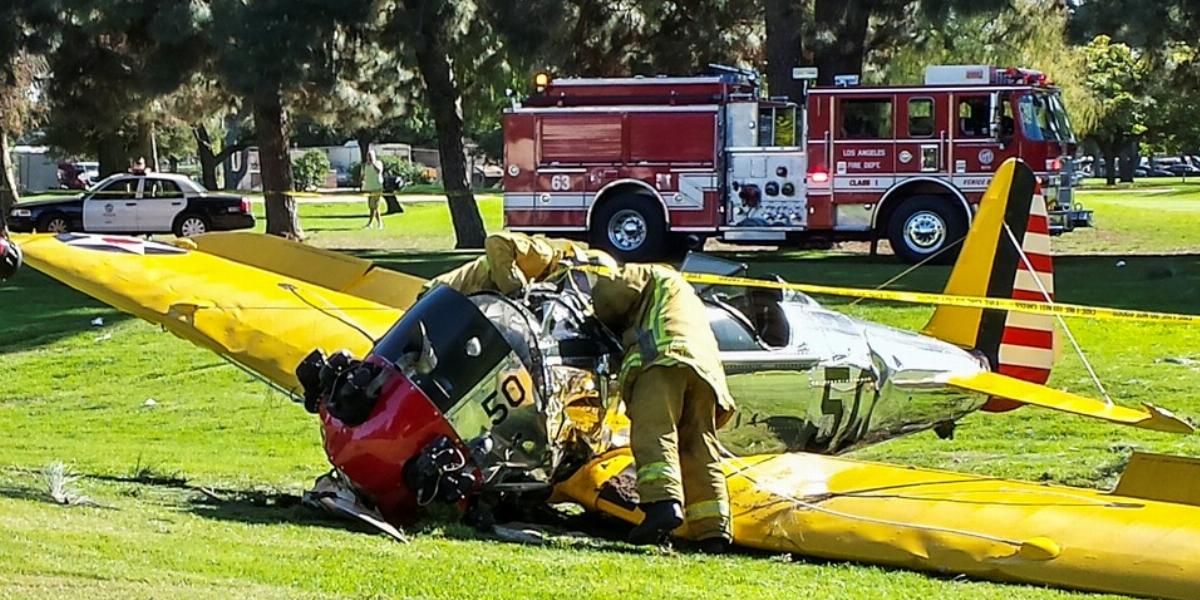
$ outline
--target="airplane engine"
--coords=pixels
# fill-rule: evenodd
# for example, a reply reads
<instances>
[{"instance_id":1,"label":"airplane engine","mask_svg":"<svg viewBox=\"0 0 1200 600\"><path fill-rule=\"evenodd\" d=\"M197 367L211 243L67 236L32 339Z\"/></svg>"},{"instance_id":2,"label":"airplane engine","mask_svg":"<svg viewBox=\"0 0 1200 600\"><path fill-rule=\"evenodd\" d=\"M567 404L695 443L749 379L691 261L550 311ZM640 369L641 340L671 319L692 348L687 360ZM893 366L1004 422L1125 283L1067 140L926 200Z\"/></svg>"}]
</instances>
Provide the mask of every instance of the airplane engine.
<instances>
[{"instance_id":1,"label":"airplane engine","mask_svg":"<svg viewBox=\"0 0 1200 600\"><path fill-rule=\"evenodd\" d=\"M556 466L563 461L563 450L580 437L566 435L569 420L563 398L578 398L577 390L595 388L578 384L579 374L592 372L565 365L579 358L562 359L555 336L544 334L545 328L562 330L535 316L526 304L493 294L480 294L468 298L445 286L430 291L408 310L360 362L343 351L328 357L316 350L296 370L305 389L305 408L320 415L325 449L332 464L359 493L374 503L390 522L410 520L419 506L435 502L458 504L484 489L500 493L550 489Z\"/></svg>"}]
</instances>

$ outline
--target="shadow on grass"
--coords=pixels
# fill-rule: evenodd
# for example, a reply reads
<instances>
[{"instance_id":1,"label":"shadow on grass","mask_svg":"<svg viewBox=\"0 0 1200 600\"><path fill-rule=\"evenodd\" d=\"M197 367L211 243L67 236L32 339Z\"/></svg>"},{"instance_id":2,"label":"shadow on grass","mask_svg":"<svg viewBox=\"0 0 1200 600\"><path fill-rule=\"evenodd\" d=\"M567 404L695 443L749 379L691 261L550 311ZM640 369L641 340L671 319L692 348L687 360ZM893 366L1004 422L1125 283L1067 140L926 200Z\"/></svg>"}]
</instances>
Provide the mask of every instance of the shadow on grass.
<instances>
[{"instance_id":1,"label":"shadow on grass","mask_svg":"<svg viewBox=\"0 0 1200 600\"><path fill-rule=\"evenodd\" d=\"M257 525L294 525L352 531L359 533L378 533L378 531L361 522L345 519L305 506L298 495L270 492L222 490L210 493L206 492L195 495L189 500L185 508L190 513L203 518Z\"/></svg>"},{"instance_id":2,"label":"shadow on grass","mask_svg":"<svg viewBox=\"0 0 1200 600\"><path fill-rule=\"evenodd\" d=\"M56 504L48 495L44 490L37 490L28 487L0 486L0 497L15 500Z\"/></svg>"},{"instance_id":3,"label":"shadow on grass","mask_svg":"<svg viewBox=\"0 0 1200 600\"><path fill-rule=\"evenodd\" d=\"M0 353L23 351L51 344L60 339L85 331L94 331L99 337L107 327L131 317L62 284L26 266L14 277L0 284ZM101 317L104 323L102 327L92 326L92 320Z\"/></svg>"},{"instance_id":4,"label":"shadow on grass","mask_svg":"<svg viewBox=\"0 0 1200 600\"><path fill-rule=\"evenodd\" d=\"M309 227L305 230L312 233L331 232L342 232L357 231L365 229L364 227Z\"/></svg>"}]
</instances>

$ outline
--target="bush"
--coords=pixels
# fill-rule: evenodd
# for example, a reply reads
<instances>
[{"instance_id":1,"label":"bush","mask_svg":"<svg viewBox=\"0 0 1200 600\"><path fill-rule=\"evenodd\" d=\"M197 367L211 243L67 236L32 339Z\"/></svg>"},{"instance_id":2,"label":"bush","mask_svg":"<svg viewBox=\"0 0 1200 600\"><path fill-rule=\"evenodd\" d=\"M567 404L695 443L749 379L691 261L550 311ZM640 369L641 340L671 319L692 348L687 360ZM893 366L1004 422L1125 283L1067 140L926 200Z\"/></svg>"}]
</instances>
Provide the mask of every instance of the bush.
<instances>
[{"instance_id":1,"label":"bush","mask_svg":"<svg viewBox=\"0 0 1200 600\"><path fill-rule=\"evenodd\" d=\"M300 157L292 162L293 185L296 191L305 191L314 189L321 186L325 182L331 167L328 157L322 152L318 150L309 150Z\"/></svg>"},{"instance_id":2,"label":"bush","mask_svg":"<svg viewBox=\"0 0 1200 600\"><path fill-rule=\"evenodd\" d=\"M386 155L379 158L384 164L385 189L389 188L386 182L390 178L397 179L399 184L391 189L400 189L408 185L432 183L433 179L425 166L417 164L397 156ZM351 177L357 186L361 186L362 178L362 163L355 162L351 166Z\"/></svg>"}]
</instances>

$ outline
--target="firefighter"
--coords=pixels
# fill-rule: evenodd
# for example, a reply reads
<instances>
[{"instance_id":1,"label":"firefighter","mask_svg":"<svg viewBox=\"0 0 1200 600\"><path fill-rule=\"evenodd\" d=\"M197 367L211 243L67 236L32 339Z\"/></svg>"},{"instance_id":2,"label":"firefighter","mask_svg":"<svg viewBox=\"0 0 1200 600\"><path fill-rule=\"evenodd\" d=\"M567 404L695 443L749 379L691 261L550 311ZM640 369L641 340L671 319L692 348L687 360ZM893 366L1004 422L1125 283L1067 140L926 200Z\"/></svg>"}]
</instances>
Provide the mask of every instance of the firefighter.
<instances>
[{"instance_id":1,"label":"firefighter","mask_svg":"<svg viewBox=\"0 0 1200 600\"><path fill-rule=\"evenodd\" d=\"M566 273L566 267L577 264L596 264L615 268L616 262L605 253L586 249L586 247L567 240L555 240L516 233L505 232L491 235L485 240L485 254L475 260L434 278L426 285L426 289L439 285L446 285L464 294L470 294L482 291L496 291L506 295L511 295L521 290L532 282L549 280Z\"/></svg>"},{"instance_id":2,"label":"firefighter","mask_svg":"<svg viewBox=\"0 0 1200 600\"><path fill-rule=\"evenodd\" d=\"M675 270L659 265L628 264L622 269L600 274L593 279L592 295L596 317L615 332L620 332L625 353L621 369L621 389L631 426L631 445L637 468L637 490L645 518L630 534L631 543L658 543L685 521L703 551L723 552L732 541L731 518L725 477L721 467L717 431L736 409L727 388L717 346L704 305L689 284Z\"/></svg>"}]
</instances>

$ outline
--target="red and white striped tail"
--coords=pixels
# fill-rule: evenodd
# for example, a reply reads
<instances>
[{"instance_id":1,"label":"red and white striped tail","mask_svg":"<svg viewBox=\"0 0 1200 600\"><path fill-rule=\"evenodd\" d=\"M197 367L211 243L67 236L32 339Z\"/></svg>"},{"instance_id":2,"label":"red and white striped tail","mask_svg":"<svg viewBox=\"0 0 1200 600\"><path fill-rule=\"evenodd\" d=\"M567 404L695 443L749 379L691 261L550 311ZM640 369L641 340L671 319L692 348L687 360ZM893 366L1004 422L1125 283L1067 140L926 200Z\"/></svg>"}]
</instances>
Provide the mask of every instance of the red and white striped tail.
<instances>
[{"instance_id":1,"label":"red and white striped tail","mask_svg":"<svg viewBox=\"0 0 1200 600\"><path fill-rule=\"evenodd\" d=\"M1035 174L1025 163L1011 158L1001 165L984 195L945 288L945 294L1045 302L1053 298L1054 288L1047 207ZM1053 317L1012 312L1005 310L947 306L939 306L923 331L932 336L980 353L994 370L1007 376L1041 384L1048 380L1055 358L1055 322ZM1010 410L1021 405L1002 398L992 398L982 409L992 411Z\"/></svg>"},{"instance_id":2,"label":"red and white striped tail","mask_svg":"<svg viewBox=\"0 0 1200 600\"><path fill-rule=\"evenodd\" d=\"M1053 316L1008 312L999 349L997 371L1002 374L1041 384L1048 380L1055 357L1055 322ZM1020 242L1024 257L1018 261L1012 288L1012 299L1045 302L1054 299L1054 283L1046 202L1039 184L1032 198L1028 225Z\"/></svg>"}]
</instances>

